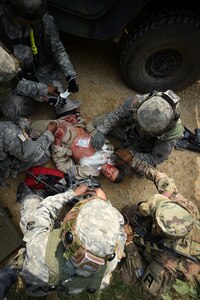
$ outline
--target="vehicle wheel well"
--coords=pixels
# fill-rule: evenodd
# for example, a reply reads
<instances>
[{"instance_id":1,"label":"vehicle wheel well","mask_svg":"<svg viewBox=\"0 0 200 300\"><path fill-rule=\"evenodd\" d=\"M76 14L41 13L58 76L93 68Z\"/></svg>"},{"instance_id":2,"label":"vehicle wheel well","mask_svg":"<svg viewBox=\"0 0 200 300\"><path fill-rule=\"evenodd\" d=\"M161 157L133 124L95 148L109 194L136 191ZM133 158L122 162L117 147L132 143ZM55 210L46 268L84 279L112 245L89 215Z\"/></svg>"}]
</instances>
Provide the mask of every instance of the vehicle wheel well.
<instances>
[{"instance_id":1,"label":"vehicle wheel well","mask_svg":"<svg viewBox=\"0 0 200 300\"><path fill-rule=\"evenodd\" d=\"M197 12L181 10L166 10L155 12L150 15L134 29L132 33L127 36L123 41L121 49L120 66L123 77L126 83L132 88L138 91L145 91L152 87L157 86L161 88L171 86L176 87L176 90L181 90L199 78L199 69L198 58L200 50L200 31L200 16ZM189 44L191 40L192 44L196 41L195 47ZM186 72L192 76L186 77ZM186 34L181 34L184 29ZM165 32L164 36L161 31Z\"/></svg>"}]
</instances>

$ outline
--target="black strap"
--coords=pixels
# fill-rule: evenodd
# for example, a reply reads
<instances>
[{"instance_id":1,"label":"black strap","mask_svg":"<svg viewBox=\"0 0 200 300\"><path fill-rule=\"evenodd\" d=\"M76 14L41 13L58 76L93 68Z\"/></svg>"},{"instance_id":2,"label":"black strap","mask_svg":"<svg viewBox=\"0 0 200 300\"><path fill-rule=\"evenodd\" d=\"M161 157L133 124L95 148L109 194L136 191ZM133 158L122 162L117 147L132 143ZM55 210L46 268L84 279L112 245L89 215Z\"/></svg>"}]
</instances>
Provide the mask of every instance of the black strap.
<instances>
[{"instance_id":1,"label":"black strap","mask_svg":"<svg viewBox=\"0 0 200 300\"><path fill-rule=\"evenodd\" d=\"M7 48L13 53L14 49L15 40L11 40L8 36L3 23L2 18L1 16L0 19L0 31L1 41L6 47Z\"/></svg>"}]
</instances>

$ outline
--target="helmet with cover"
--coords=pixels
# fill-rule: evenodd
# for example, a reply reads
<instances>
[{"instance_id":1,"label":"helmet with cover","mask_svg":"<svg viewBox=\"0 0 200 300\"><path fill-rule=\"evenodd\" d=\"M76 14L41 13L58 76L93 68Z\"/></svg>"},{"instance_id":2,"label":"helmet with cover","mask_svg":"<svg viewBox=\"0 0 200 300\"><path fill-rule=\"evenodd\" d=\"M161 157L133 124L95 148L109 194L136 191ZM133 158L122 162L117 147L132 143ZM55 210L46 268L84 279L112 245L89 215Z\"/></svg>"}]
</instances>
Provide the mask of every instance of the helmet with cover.
<instances>
[{"instance_id":1,"label":"helmet with cover","mask_svg":"<svg viewBox=\"0 0 200 300\"><path fill-rule=\"evenodd\" d=\"M191 230L193 226L194 221L192 216L187 209L184 208L178 204L171 201L162 201L158 203L158 204L155 211L155 220L158 226L165 235L166 237L175 239L180 238L182 238L188 234Z\"/></svg>"},{"instance_id":2,"label":"helmet with cover","mask_svg":"<svg viewBox=\"0 0 200 300\"><path fill-rule=\"evenodd\" d=\"M114 257L117 251L119 254L119 251L123 253L123 249L120 249L121 245L120 241L125 241L126 236L124 230L124 219L117 209L114 208L110 203L96 196L91 199L81 201L73 207L65 217L63 224L63 228L61 236L63 242L66 249L65 257L70 257L76 266L88 271L91 270L97 270L99 266L105 264L105 261Z\"/></svg>"},{"instance_id":3,"label":"helmet with cover","mask_svg":"<svg viewBox=\"0 0 200 300\"><path fill-rule=\"evenodd\" d=\"M14 18L20 18L27 21L34 22L39 21L43 17L47 10L47 7L46 0L7 0L3 2L6 9Z\"/></svg>"},{"instance_id":4,"label":"helmet with cover","mask_svg":"<svg viewBox=\"0 0 200 300\"><path fill-rule=\"evenodd\" d=\"M20 70L18 62L10 53L8 50L1 45L0 46L0 96L4 96L8 94L15 89L16 85L17 85L19 80L18 77L18 73Z\"/></svg>"},{"instance_id":5,"label":"helmet with cover","mask_svg":"<svg viewBox=\"0 0 200 300\"><path fill-rule=\"evenodd\" d=\"M137 120L142 129L146 131L147 132L155 134L163 131L171 122L174 118L176 114L175 108L179 98L173 91L169 90L163 93L154 92L148 96L147 97L146 101L140 106L137 112Z\"/></svg>"}]
</instances>

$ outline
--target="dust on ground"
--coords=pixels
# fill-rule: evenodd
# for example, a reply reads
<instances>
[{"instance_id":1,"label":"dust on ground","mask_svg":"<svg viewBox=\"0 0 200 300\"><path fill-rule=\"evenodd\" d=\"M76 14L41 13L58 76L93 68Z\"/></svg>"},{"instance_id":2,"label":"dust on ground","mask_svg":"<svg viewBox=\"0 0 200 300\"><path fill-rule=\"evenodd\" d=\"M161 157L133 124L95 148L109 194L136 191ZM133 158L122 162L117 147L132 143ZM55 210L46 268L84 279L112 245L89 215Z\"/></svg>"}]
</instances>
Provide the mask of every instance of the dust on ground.
<instances>
[{"instance_id":1,"label":"dust on ground","mask_svg":"<svg viewBox=\"0 0 200 300\"><path fill-rule=\"evenodd\" d=\"M68 53L75 68L80 88L80 92L71 96L71 99L81 99L82 103L80 110L89 122L94 117L105 113L111 111L120 104L128 97L134 95L134 91L128 88L123 81L120 74L119 67L118 46L111 42L95 41L63 35L62 38ZM174 150L171 154L168 160L158 167L160 171L166 172L169 176L173 177L180 193L192 200L200 207L200 176L199 172L200 162L200 157L198 153L187 151L182 151ZM103 188L113 205L119 209L124 205L129 204L141 200L146 200L153 195L156 191L153 183L143 178L139 178L136 176L128 176L123 183L115 185L110 183L104 178L100 179ZM197 127L200 127L200 98L200 81L178 94L181 99L180 103L181 117L183 124L192 131ZM15 203L17 185L24 179L24 174L20 174L19 178L8 180L9 187L5 188L1 190L0 203L2 207L9 207L13 215L12 219L17 228L19 223L19 204ZM31 120L50 119L55 117L54 110L46 105L37 103L35 112L30 118Z\"/></svg>"}]
</instances>

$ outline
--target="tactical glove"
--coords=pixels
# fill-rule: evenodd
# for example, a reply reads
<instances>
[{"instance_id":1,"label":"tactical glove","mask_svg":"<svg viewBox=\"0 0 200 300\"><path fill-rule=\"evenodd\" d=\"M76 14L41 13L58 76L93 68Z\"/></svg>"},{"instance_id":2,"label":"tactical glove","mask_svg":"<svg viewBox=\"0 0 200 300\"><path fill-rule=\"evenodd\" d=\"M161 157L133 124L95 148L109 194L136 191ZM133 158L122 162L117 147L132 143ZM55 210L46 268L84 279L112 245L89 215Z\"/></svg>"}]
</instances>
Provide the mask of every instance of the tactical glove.
<instances>
[{"instance_id":1,"label":"tactical glove","mask_svg":"<svg viewBox=\"0 0 200 300\"><path fill-rule=\"evenodd\" d=\"M131 163L133 159L133 155L130 150L126 149L117 149L115 152L115 153L120 159L126 163L130 164Z\"/></svg>"},{"instance_id":2,"label":"tactical glove","mask_svg":"<svg viewBox=\"0 0 200 300\"><path fill-rule=\"evenodd\" d=\"M76 81L76 78L71 76L70 74L66 79L67 79L68 85L68 92L70 92L75 93L79 91L79 87Z\"/></svg>"},{"instance_id":3,"label":"tactical glove","mask_svg":"<svg viewBox=\"0 0 200 300\"><path fill-rule=\"evenodd\" d=\"M97 130L97 131L93 137L92 137L91 141L91 145L98 150L101 149L105 142L105 137L103 133L101 131Z\"/></svg>"},{"instance_id":4,"label":"tactical glove","mask_svg":"<svg viewBox=\"0 0 200 300\"><path fill-rule=\"evenodd\" d=\"M11 269L8 267L4 267L6 268L0 269L0 300L4 299L4 296L5 298L7 294L9 289L13 283L15 283L17 279L17 271L15 269Z\"/></svg>"},{"instance_id":5,"label":"tactical glove","mask_svg":"<svg viewBox=\"0 0 200 300\"><path fill-rule=\"evenodd\" d=\"M67 102L68 101L64 98L60 97L60 95L54 96L56 95L49 95L48 98L48 102L49 104L54 106L55 108L58 104L59 106L59 107L63 108L64 106Z\"/></svg>"}]
</instances>

